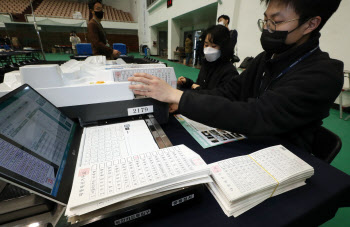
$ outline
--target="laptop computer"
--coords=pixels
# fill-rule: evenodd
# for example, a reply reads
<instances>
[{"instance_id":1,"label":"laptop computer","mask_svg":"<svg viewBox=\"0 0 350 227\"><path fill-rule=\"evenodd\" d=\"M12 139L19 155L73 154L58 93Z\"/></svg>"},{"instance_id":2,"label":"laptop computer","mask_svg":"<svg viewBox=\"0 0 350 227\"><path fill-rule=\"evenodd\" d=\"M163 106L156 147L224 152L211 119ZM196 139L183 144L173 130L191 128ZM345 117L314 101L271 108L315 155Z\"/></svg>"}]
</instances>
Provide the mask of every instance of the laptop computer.
<instances>
[{"instance_id":1,"label":"laptop computer","mask_svg":"<svg viewBox=\"0 0 350 227\"><path fill-rule=\"evenodd\" d=\"M60 204L67 205L73 182L75 167L83 163L96 162L101 161L100 155L91 160L89 155L80 155L81 160L77 160L78 156L78 152L84 152L81 146L86 146L85 141L86 131L91 129L94 132L103 130L103 126L97 126L87 129L82 128L77 122L69 118L51 103L26 83L20 87L0 98L0 179ZM130 121L123 123L113 124L118 126L119 134L124 135L122 139L118 139L118 144L124 144L119 153L113 152L113 155L133 154L141 145L143 149L159 149L152 136L151 132L145 133L144 127L148 128L146 124L142 119L138 121ZM135 140L139 140L140 136L140 131L142 131L142 140L135 144ZM111 151L108 156L107 152L104 158L110 158ZM110 142L110 138L106 136L106 141ZM102 145L105 141L99 141Z\"/></svg>"}]
</instances>

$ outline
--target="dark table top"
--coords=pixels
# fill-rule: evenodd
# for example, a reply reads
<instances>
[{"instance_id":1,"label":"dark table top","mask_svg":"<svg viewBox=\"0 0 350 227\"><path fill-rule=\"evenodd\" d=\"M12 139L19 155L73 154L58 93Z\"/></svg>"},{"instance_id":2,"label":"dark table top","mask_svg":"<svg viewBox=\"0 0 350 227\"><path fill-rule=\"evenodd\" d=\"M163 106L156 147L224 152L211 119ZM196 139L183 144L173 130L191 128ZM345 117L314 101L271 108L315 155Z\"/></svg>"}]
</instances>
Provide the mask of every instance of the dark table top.
<instances>
[{"instance_id":1,"label":"dark table top","mask_svg":"<svg viewBox=\"0 0 350 227\"><path fill-rule=\"evenodd\" d=\"M210 192L206 188L202 201L179 212L175 212L148 222L142 223L142 226L250 226L317 226L332 218L335 214L339 207L350 206L350 176L333 167L327 163L301 150L294 146L275 139L249 138L245 140L229 143L211 148L203 149L177 121L172 115L168 123L161 126L174 145L184 144L199 154L208 164L217 161L236 156L245 155L266 147L279 144L282 144L299 157L315 168L315 175L308 180L306 185L280 195L270 198L243 214L235 218L226 216Z\"/></svg>"},{"instance_id":2,"label":"dark table top","mask_svg":"<svg viewBox=\"0 0 350 227\"><path fill-rule=\"evenodd\" d=\"M25 50L21 51L14 51L4 52L0 52L0 56L11 56L20 55L32 53L41 52L41 50Z\"/></svg>"}]
</instances>

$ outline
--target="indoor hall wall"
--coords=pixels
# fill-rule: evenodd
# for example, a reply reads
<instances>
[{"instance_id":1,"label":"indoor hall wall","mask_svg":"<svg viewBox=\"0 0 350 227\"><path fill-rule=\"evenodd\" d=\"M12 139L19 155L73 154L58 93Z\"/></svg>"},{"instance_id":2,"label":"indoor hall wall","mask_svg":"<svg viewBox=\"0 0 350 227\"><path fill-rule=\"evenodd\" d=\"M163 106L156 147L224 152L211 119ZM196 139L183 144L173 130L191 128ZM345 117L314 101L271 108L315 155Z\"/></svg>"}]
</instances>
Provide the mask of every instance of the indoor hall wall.
<instances>
[{"instance_id":1,"label":"indoor hall wall","mask_svg":"<svg viewBox=\"0 0 350 227\"><path fill-rule=\"evenodd\" d=\"M103 4L107 5L122 11L131 13L132 16L134 21L137 22L138 20L138 10L137 12L139 1L141 0L103 0Z\"/></svg>"},{"instance_id":2,"label":"indoor hall wall","mask_svg":"<svg viewBox=\"0 0 350 227\"><path fill-rule=\"evenodd\" d=\"M261 4L260 5L260 1L247 1L237 0L237 7L235 11L236 12L233 17L232 22L236 25L235 28L238 32L238 38L236 46L237 50L236 54L238 55L242 62L246 56L250 56L254 57L263 51L260 42L261 31L258 28L257 23L258 19L263 18L263 14L265 10L265 5ZM240 63L236 64L239 65Z\"/></svg>"},{"instance_id":3,"label":"indoor hall wall","mask_svg":"<svg viewBox=\"0 0 350 227\"><path fill-rule=\"evenodd\" d=\"M322 50L328 52L332 58L338 59L344 61L344 69L350 70L350 23L350 18L349 14L350 10L350 0L343 0L338 10L327 23L321 31L321 39L320 41Z\"/></svg>"},{"instance_id":4,"label":"indoor hall wall","mask_svg":"<svg viewBox=\"0 0 350 227\"><path fill-rule=\"evenodd\" d=\"M149 26L152 26L168 20L171 18L175 18L182 15L195 10L203 7L217 2L217 0L178 0L174 1L172 6L168 9L167 6L166 1L162 0L157 0L163 3L159 3L159 6L154 8L149 11Z\"/></svg>"},{"instance_id":5,"label":"indoor hall wall","mask_svg":"<svg viewBox=\"0 0 350 227\"><path fill-rule=\"evenodd\" d=\"M103 4L110 6L119 10L121 10L125 12L129 12L131 11L130 2L132 2L135 0L129 1L131 0L103 0Z\"/></svg>"},{"instance_id":6,"label":"indoor hall wall","mask_svg":"<svg viewBox=\"0 0 350 227\"><path fill-rule=\"evenodd\" d=\"M157 48L152 46L152 42L156 41L156 36L157 30L151 27L166 21L171 23L172 19L192 11L206 6L217 2L217 0L190 0L192 1L184 0L178 0L174 1L172 7L168 8L165 0L159 0L159 3L156 2L154 7L147 8L145 4L146 0L140 0L139 5L139 36L140 44L147 45L151 48L151 54L157 54L158 52ZM168 42L171 42L171 37L168 37ZM181 43L180 43L174 46L181 46ZM183 34L184 30L180 32Z\"/></svg>"}]
</instances>

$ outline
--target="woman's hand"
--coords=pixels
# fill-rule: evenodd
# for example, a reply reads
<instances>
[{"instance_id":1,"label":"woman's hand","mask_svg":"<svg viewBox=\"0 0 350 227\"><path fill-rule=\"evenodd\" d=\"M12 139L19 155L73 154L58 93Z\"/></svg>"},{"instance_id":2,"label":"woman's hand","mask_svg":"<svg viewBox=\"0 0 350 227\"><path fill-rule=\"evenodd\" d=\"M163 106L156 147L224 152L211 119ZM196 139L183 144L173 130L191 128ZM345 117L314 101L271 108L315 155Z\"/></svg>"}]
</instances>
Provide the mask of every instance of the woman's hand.
<instances>
[{"instance_id":1,"label":"woman's hand","mask_svg":"<svg viewBox=\"0 0 350 227\"><path fill-rule=\"evenodd\" d=\"M193 84L191 87L192 89L196 89L197 88L201 86L197 84Z\"/></svg>"},{"instance_id":2,"label":"woman's hand","mask_svg":"<svg viewBox=\"0 0 350 227\"><path fill-rule=\"evenodd\" d=\"M121 54L121 52L117 50L113 49L113 51L112 56L116 58L118 58Z\"/></svg>"},{"instance_id":3,"label":"woman's hand","mask_svg":"<svg viewBox=\"0 0 350 227\"><path fill-rule=\"evenodd\" d=\"M129 88L133 90L134 94L141 95L148 97L150 97L163 102L173 103L178 104L180 100L183 93L182 91L173 88L167 83L163 80L155 76L149 74L143 73L136 73L135 72L134 77L129 77L128 80L134 82L139 82L143 83L141 84L130 85Z\"/></svg>"},{"instance_id":4,"label":"woman's hand","mask_svg":"<svg viewBox=\"0 0 350 227\"><path fill-rule=\"evenodd\" d=\"M186 83L186 78L182 76L178 78L177 83L178 85L182 85Z\"/></svg>"},{"instance_id":5,"label":"woman's hand","mask_svg":"<svg viewBox=\"0 0 350 227\"><path fill-rule=\"evenodd\" d=\"M171 103L169 106L169 112L172 113L173 113L178 110L179 105L177 104Z\"/></svg>"}]
</instances>

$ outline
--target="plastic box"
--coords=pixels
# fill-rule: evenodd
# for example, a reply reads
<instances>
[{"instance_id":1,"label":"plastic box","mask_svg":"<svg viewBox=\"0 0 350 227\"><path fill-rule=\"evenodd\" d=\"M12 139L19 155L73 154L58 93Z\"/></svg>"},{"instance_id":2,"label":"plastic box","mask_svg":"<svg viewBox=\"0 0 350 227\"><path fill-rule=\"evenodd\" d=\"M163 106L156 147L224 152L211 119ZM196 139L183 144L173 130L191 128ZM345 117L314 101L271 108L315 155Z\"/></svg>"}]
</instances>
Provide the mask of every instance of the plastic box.
<instances>
[{"instance_id":1,"label":"plastic box","mask_svg":"<svg viewBox=\"0 0 350 227\"><path fill-rule=\"evenodd\" d=\"M121 52L121 55L126 55L127 53L126 45L122 43L114 43L113 45L113 49L117 50Z\"/></svg>"},{"instance_id":2,"label":"plastic box","mask_svg":"<svg viewBox=\"0 0 350 227\"><path fill-rule=\"evenodd\" d=\"M81 43L76 45L77 53L79 55L92 55L92 50L91 43Z\"/></svg>"}]
</instances>

